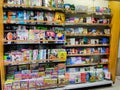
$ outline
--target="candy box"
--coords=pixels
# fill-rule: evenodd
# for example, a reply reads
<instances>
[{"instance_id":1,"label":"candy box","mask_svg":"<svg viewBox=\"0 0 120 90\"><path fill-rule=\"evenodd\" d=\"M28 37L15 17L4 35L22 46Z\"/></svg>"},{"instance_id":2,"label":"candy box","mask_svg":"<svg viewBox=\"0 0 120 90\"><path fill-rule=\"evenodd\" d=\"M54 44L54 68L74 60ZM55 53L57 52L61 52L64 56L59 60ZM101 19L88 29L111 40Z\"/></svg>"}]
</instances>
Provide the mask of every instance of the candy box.
<instances>
[{"instance_id":1,"label":"candy box","mask_svg":"<svg viewBox=\"0 0 120 90\"><path fill-rule=\"evenodd\" d=\"M22 80L20 81L21 85L21 88L27 89L28 87L28 80Z\"/></svg>"}]
</instances>

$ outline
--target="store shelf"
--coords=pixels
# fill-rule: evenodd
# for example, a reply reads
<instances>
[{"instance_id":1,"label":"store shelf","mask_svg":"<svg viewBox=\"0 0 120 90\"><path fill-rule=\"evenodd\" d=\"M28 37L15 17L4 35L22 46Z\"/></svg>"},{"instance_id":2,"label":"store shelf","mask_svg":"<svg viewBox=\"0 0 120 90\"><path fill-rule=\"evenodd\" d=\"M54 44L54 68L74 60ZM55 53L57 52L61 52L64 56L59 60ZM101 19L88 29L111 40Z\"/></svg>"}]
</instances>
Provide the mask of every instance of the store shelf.
<instances>
[{"instance_id":1,"label":"store shelf","mask_svg":"<svg viewBox=\"0 0 120 90\"><path fill-rule=\"evenodd\" d=\"M28 60L24 61L24 60L13 62L4 62L5 67L6 66L15 65L21 65L26 64L39 63L64 63L65 61L66 60L58 59L44 59L40 60Z\"/></svg>"},{"instance_id":2,"label":"store shelf","mask_svg":"<svg viewBox=\"0 0 120 90\"><path fill-rule=\"evenodd\" d=\"M111 80L102 80L104 81L99 81L90 83L90 82L80 84L66 85L66 86L61 88L49 89L50 90L64 90L77 89L84 88L88 88L96 86L108 85L112 85L113 83L113 81Z\"/></svg>"},{"instance_id":3,"label":"store shelf","mask_svg":"<svg viewBox=\"0 0 120 90\"><path fill-rule=\"evenodd\" d=\"M84 66L88 66L101 65L105 65L109 63L91 63L89 64L76 64L70 65L66 65L66 67L77 67Z\"/></svg>"},{"instance_id":4,"label":"store shelf","mask_svg":"<svg viewBox=\"0 0 120 90\"><path fill-rule=\"evenodd\" d=\"M104 37L110 37L110 34L101 34L103 35L99 34L66 34L67 37L76 37L80 36L93 37L99 37L97 36Z\"/></svg>"},{"instance_id":5,"label":"store shelf","mask_svg":"<svg viewBox=\"0 0 120 90\"><path fill-rule=\"evenodd\" d=\"M90 56L101 55L99 56L106 55L110 55L108 53L104 53L102 54L68 54L67 56L71 57L76 56Z\"/></svg>"},{"instance_id":6,"label":"store shelf","mask_svg":"<svg viewBox=\"0 0 120 90\"><path fill-rule=\"evenodd\" d=\"M4 42L10 42L19 43L17 44L22 43L35 43L46 42L44 43L52 42L56 42L63 41L64 42L66 40L4 40Z\"/></svg>"},{"instance_id":7,"label":"store shelf","mask_svg":"<svg viewBox=\"0 0 120 90\"><path fill-rule=\"evenodd\" d=\"M85 45L65 45L65 47L92 47L105 46L109 46L109 44L87 44Z\"/></svg>"},{"instance_id":8,"label":"store shelf","mask_svg":"<svg viewBox=\"0 0 120 90\"><path fill-rule=\"evenodd\" d=\"M80 26L78 25L83 26L110 26L110 24L106 24L94 23L79 23L71 22L67 22L66 21L65 26Z\"/></svg>"},{"instance_id":9,"label":"store shelf","mask_svg":"<svg viewBox=\"0 0 120 90\"><path fill-rule=\"evenodd\" d=\"M69 10L65 10L65 13L68 14L83 14L94 15L98 15L111 16L111 14L109 13L101 13L93 12L85 11L81 11Z\"/></svg>"},{"instance_id":10,"label":"store shelf","mask_svg":"<svg viewBox=\"0 0 120 90\"><path fill-rule=\"evenodd\" d=\"M46 25L44 24L51 25L64 25L64 23L62 22L50 21L36 20L26 20L20 21L16 20L12 23L4 23L4 25ZM8 21L3 21L6 22ZM25 23L20 23L23 22ZM39 24L39 23L40 23L41 24Z\"/></svg>"},{"instance_id":11,"label":"store shelf","mask_svg":"<svg viewBox=\"0 0 120 90\"><path fill-rule=\"evenodd\" d=\"M9 10L7 9L11 10L9 9L15 9L13 10L17 9L20 10L18 9L27 10L42 10L55 11L64 11L64 9L62 8L56 8L52 7L38 6L30 6L18 4L3 4L3 8Z\"/></svg>"},{"instance_id":12,"label":"store shelf","mask_svg":"<svg viewBox=\"0 0 120 90\"><path fill-rule=\"evenodd\" d=\"M64 27L64 24L62 24L58 22L59 23L55 22L44 22L46 23L41 22L43 23L38 24L40 23L27 23L23 24L15 23L4 23L4 26L20 26L18 25L23 26L43 26L56 27Z\"/></svg>"}]
</instances>

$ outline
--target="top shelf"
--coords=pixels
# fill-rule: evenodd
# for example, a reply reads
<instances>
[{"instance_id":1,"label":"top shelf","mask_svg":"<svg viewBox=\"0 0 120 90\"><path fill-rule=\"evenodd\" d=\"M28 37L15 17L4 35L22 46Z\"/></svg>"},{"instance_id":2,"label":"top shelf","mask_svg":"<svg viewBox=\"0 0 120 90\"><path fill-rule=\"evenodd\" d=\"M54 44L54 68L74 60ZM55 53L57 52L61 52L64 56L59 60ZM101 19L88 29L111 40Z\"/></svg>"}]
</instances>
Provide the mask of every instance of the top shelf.
<instances>
[{"instance_id":1,"label":"top shelf","mask_svg":"<svg viewBox=\"0 0 120 90\"><path fill-rule=\"evenodd\" d=\"M104 15L111 16L111 14L109 13L98 13L94 12L82 11L81 11L67 10L63 8L56 8L52 7L38 6L31 6L16 4L3 4L3 8L8 10L11 9L15 10L15 9L19 10L17 9L30 10L42 10L55 11L61 11L66 13L67 14L73 14L71 13L76 14L85 14L92 15L90 14L99 15Z\"/></svg>"},{"instance_id":2,"label":"top shelf","mask_svg":"<svg viewBox=\"0 0 120 90\"><path fill-rule=\"evenodd\" d=\"M65 10L66 15L67 14L71 13L69 14L73 13L71 14L85 14L92 15L90 14L97 15L102 15L111 16L111 14L109 13L103 13L93 12L85 11L81 11L69 10Z\"/></svg>"},{"instance_id":3,"label":"top shelf","mask_svg":"<svg viewBox=\"0 0 120 90\"><path fill-rule=\"evenodd\" d=\"M24 9L29 10L41 10L39 9L43 10L54 11L63 11L64 13L64 9L62 8L56 8L52 7L38 6L30 6L17 4L3 4L3 8L6 9L15 9L13 10L17 9L21 9L26 10Z\"/></svg>"}]
</instances>

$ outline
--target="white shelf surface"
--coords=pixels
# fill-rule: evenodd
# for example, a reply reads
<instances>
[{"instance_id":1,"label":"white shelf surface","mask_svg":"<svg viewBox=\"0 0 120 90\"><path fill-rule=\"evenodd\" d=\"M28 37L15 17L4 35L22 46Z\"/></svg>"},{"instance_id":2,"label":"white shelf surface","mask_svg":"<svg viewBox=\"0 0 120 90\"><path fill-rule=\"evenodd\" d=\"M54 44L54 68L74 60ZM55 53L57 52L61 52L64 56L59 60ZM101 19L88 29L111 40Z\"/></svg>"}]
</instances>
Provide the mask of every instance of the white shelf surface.
<instances>
[{"instance_id":1,"label":"white shelf surface","mask_svg":"<svg viewBox=\"0 0 120 90\"><path fill-rule=\"evenodd\" d=\"M72 89L83 88L87 88L91 87L104 85L113 84L113 81L109 80L104 80L104 81L90 82L79 84L77 84L67 85L61 88L49 89L47 90L67 90Z\"/></svg>"}]
</instances>

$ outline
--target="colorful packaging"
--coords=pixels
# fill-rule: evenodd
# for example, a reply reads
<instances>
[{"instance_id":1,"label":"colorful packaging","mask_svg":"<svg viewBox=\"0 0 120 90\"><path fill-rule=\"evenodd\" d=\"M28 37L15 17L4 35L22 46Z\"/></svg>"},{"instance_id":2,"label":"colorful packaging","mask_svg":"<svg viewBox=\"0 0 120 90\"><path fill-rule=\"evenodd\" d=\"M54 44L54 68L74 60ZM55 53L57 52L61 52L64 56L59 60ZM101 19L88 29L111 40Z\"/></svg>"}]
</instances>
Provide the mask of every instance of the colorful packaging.
<instances>
[{"instance_id":1,"label":"colorful packaging","mask_svg":"<svg viewBox=\"0 0 120 90\"><path fill-rule=\"evenodd\" d=\"M66 83L65 76L63 75L59 75L58 78L58 85L66 85Z\"/></svg>"},{"instance_id":2,"label":"colorful packaging","mask_svg":"<svg viewBox=\"0 0 120 90\"><path fill-rule=\"evenodd\" d=\"M26 89L28 88L28 80L22 80L20 81L21 85L22 90L23 88Z\"/></svg>"},{"instance_id":3,"label":"colorful packaging","mask_svg":"<svg viewBox=\"0 0 120 90\"><path fill-rule=\"evenodd\" d=\"M20 89L21 88L20 83L20 81L14 81L13 84L12 88L15 89L13 90Z\"/></svg>"},{"instance_id":4,"label":"colorful packaging","mask_svg":"<svg viewBox=\"0 0 120 90\"><path fill-rule=\"evenodd\" d=\"M90 74L90 82L95 82L96 80L96 75L94 71L91 71Z\"/></svg>"},{"instance_id":5,"label":"colorful packaging","mask_svg":"<svg viewBox=\"0 0 120 90\"><path fill-rule=\"evenodd\" d=\"M86 72L82 72L81 71L80 76L81 83L86 83Z\"/></svg>"},{"instance_id":6,"label":"colorful packaging","mask_svg":"<svg viewBox=\"0 0 120 90\"><path fill-rule=\"evenodd\" d=\"M37 87L41 87L44 86L44 78L42 77L38 78L36 80L36 85Z\"/></svg>"},{"instance_id":7,"label":"colorful packaging","mask_svg":"<svg viewBox=\"0 0 120 90\"><path fill-rule=\"evenodd\" d=\"M36 87L36 83L35 79L29 79L29 88L35 88Z\"/></svg>"},{"instance_id":8,"label":"colorful packaging","mask_svg":"<svg viewBox=\"0 0 120 90\"><path fill-rule=\"evenodd\" d=\"M12 90L12 81L6 81L4 85L4 90Z\"/></svg>"}]
</instances>

